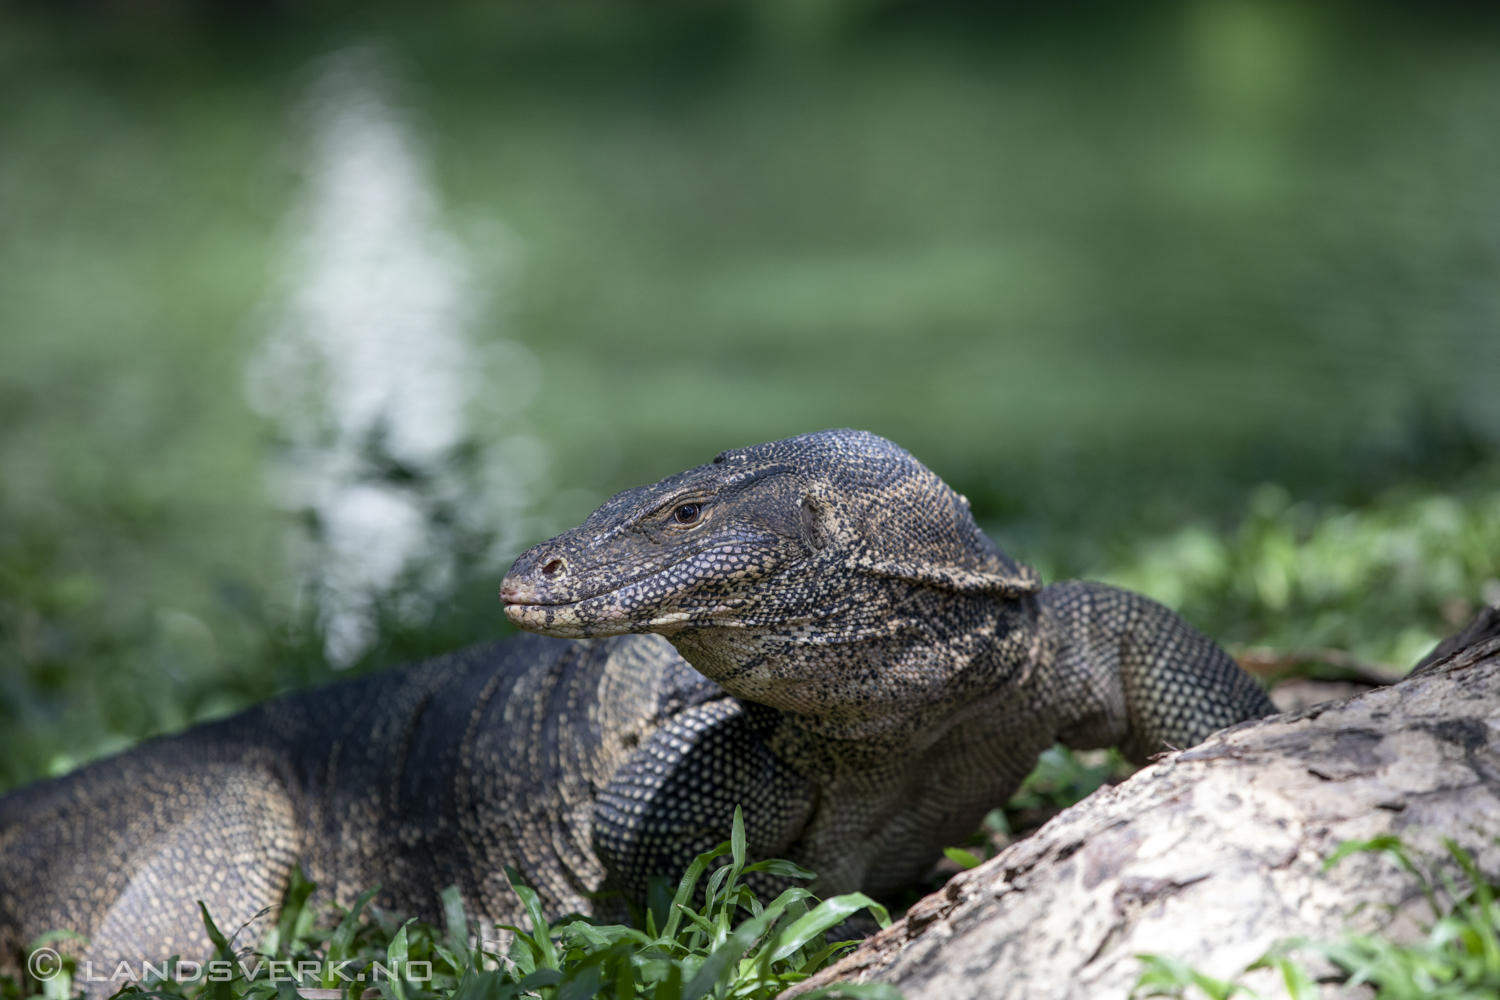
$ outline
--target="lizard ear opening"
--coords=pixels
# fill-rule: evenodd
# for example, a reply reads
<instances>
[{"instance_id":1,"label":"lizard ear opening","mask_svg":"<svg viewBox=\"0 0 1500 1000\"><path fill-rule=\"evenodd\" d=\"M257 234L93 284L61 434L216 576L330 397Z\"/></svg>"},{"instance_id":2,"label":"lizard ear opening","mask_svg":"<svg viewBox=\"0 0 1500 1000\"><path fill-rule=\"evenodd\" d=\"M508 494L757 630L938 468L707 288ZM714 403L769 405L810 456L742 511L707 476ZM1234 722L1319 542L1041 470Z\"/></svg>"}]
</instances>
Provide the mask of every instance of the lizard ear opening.
<instances>
[{"instance_id":1,"label":"lizard ear opening","mask_svg":"<svg viewBox=\"0 0 1500 1000\"><path fill-rule=\"evenodd\" d=\"M827 531L822 523L821 508L817 501L809 494L802 497L799 506L800 521L804 540L813 550L820 550L826 546L828 540Z\"/></svg>"}]
</instances>

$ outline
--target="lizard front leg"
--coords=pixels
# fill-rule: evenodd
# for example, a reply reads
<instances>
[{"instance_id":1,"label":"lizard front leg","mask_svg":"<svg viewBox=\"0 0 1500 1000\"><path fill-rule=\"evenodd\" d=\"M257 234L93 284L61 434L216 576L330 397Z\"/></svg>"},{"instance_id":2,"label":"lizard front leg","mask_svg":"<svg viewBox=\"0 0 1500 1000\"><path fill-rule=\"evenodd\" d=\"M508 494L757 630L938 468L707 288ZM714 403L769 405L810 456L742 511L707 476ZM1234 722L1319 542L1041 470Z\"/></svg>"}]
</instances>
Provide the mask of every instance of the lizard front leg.
<instances>
[{"instance_id":1,"label":"lizard front leg","mask_svg":"<svg viewBox=\"0 0 1500 1000\"><path fill-rule=\"evenodd\" d=\"M636 905L644 905L652 882L660 879L673 886L697 855L730 838L735 806L742 806L751 860L785 856L800 836L817 802L816 788L781 763L751 724L739 700L728 697L683 710L656 729L630 756L595 800L593 825L595 850L610 872L610 882Z\"/></svg>"},{"instance_id":2,"label":"lizard front leg","mask_svg":"<svg viewBox=\"0 0 1500 1000\"><path fill-rule=\"evenodd\" d=\"M1143 596L1102 584L1072 581L1047 586L1038 597L1057 644L1053 665L1054 679L1078 714L1062 734L1063 743L1076 748L1117 745L1132 762L1145 763L1154 753L1196 745L1216 730L1277 711L1263 690L1224 650L1170 609Z\"/></svg>"}]
</instances>

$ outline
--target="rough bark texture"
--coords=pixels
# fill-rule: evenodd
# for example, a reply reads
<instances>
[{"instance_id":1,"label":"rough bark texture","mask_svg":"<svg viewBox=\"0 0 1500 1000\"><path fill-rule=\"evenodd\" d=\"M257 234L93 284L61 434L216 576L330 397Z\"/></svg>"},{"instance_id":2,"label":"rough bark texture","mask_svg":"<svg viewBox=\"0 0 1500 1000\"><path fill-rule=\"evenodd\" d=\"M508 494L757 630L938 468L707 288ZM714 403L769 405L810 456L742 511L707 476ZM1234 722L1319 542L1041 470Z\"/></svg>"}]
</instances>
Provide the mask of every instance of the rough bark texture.
<instances>
[{"instance_id":1,"label":"rough bark texture","mask_svg":"<svg viewBox=\"0 0 1500 1000\"><path fill-rule=\"evenodd\" d=\"M1472 851L1487 874L1500 868L1500 614L1466 628L1463 646L1455 642L1398 685L1227 729L1196 747L1166 756L1120 785L1102 790L979 868L956 877L846 959L787 996L837 981L890 981L910 1000L977 998L1127 998L1140 973L1140 952L1181 958L1211 976L1231 978L1278 941L1298 936L1334 941L1348 928L1408 936L1416 932L1418 885L1381 854L1357 854L1325 872L1322 864L1342 842L1395 832L1426 856L1443 856L1445 835ZM1264 997L1280 995L1280 986L1267 971L1244 980Z\"/></svg>"}]
</instances>

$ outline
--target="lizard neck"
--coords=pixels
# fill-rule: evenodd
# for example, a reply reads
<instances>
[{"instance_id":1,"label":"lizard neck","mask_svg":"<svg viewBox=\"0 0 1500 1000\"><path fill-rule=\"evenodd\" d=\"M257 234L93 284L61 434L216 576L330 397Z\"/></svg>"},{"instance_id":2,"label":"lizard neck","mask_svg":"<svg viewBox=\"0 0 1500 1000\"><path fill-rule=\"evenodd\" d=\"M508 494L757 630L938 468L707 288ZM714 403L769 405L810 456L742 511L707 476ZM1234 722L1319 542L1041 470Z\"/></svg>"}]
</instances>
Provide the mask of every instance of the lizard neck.
<instances>
[{"instance_id":1,"label":"lizard neck","mask_svg":"<svg viewBox=\"0 0 1500 1000\"><path fill-rule=\"evenodd\" d=\"M778 710L800 731L844 746L850 759L873 754L873 759L930 745L975 706L1023 682L1037 656L1037 608L1034 598L999 599L986 595L939 594L928 588L913 588L907 599L889 602L879 616L863 613L859 625L823 620L813 623L685 630L668 637L687 661L738 699Z\"/></svg>"}]
</instances>

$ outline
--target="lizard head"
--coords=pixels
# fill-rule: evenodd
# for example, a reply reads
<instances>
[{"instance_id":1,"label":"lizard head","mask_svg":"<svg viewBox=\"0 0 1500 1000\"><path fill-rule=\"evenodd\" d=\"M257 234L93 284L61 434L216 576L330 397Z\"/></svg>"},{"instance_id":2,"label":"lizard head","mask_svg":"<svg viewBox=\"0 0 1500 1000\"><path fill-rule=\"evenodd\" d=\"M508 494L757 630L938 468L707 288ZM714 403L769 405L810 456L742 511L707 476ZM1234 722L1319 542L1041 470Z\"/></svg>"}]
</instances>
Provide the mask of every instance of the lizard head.
<instances>
[{"instance_id":1,"label":"lizard head","mask_svg":"<svg viewBox=\"0 0 1500 1000\"><path fill-rule=\"evenodd\" d=\"M787 660L768 648L843 646L891 634L912 621L912 595L1015 598L1040 588L1034 571L1009 559L979 530L964 499L898 445L866 432L837 429L722 453L713 462L614 496L578 527L525 552L501 584L508 618L522 628L555 636L582 638L649 632L665 635L701 671L739 695L733 680L750 661Z\"/></svg>"}]
</instances>

